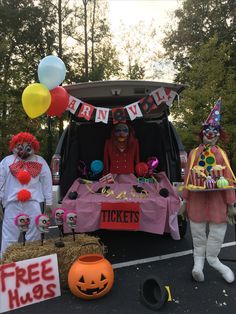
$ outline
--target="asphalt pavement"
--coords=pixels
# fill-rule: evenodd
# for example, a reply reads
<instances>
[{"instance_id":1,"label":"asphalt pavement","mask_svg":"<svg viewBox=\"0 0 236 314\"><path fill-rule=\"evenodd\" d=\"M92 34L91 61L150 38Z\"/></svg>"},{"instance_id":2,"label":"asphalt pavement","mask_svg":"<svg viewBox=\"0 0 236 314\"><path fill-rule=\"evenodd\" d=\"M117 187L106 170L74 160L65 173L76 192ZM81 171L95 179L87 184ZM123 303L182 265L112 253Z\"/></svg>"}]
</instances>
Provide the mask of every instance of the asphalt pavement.
<instances>
[{"instance_id":1,"label":"asphalt pavement","mask_svg":"<svg viewBox=\"0 0 236 314\"><path fill-rule=\"evenodd\" d=\"M100 237L102 242L106 245L107 249L106 257L113 265L115 276L114 284L110 292L102 298L95 300L86 301L73 296L69 290L62 290L60 297L24 307L8 313L42 314L56 313L109 314L115 313L122 314L145 314L157 312L162 313L235 313L236 299L236 283L228 284L221 278L220 274L206 264L204 273L206 280L202 283L197 283L192 280L191 275L191 271L193 263L192 254L192 244L189 228L183 240L176 241L172 239L167 235L162 236L141 232L107 231L100 231L92 234ZM140 285L147 277L152 277L158 280L161 286L169 290L169 298L160 309L154 311L141 302L140 293ZM234 226L229 226L226 235L224 244L219 257L236 273L236 257L235 230Z\"/></svg>"}]
</instances>

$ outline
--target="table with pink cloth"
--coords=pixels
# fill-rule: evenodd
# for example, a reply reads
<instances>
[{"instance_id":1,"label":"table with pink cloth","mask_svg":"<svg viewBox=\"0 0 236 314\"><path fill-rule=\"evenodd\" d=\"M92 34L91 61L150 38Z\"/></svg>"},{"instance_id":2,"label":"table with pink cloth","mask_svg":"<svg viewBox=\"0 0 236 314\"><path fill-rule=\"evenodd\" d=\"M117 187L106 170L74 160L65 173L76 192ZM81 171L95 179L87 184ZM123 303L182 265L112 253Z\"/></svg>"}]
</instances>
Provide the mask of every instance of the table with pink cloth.
<instances>
[{"instance_id":1,"label":"table with pink cloth","mask_svg":"<svg viewBox=\"0 0 236 314\"><path fill-rule=\"evenodd\" d=\"M157 182L153 183L139 183L137 179L133 174L127 175L115 175L115 183L103 183L96 181L86 186L86 184L82 184L80 178L76 179L67 193L62 202L62 207L68 210L76 210L77 214L77 226L75 230L77 232L91 232L100 229L101 204L105 202L138 202L140 205L140 216L139 231L143 231L157 234L170 233L171 237L176 240L180 239L178 224L178 214L181 204L179 197L164 172L157 173ZM126 199L119 199L99 193L92 193L91 190L96 191L103 186L108 186L114 191L115 195L125 191L126 193ZM144 198L135 198L131 192L133 185L137 185L148 191L148 196ZM167 189L170 194L166 197L160 196L159 191L164 188ZM77 198L73 200L68 197L69 193L75 190L78 194ZM67 233L71 232L64 223L64 232Z\"/></svg>"}]
</instances>

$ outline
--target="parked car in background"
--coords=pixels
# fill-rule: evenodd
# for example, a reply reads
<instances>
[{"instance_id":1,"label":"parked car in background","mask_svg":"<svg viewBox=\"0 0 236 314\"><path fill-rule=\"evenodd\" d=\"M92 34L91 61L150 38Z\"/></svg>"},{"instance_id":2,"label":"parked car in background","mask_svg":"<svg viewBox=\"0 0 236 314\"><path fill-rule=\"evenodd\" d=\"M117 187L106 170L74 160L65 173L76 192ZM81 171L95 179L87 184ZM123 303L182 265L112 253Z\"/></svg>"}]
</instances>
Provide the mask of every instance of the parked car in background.
<instances>
[{"instance_id":1,"label":"parked car in background","mask_svg":"<svg viewBox=\"0 0 236 314\"><path fill-rule=\"evenodd\" d=\"M51 167L53 181L54 207L59 206L60 202L66 194L74 181L79 175L78 165L79 161L83 161L88 169L91 162L96 159L103 160L103 152L105 140L110 136L110 132L113 124L110 118L107 124L88 121L73 114L69 113L69 123L62 135L58 143L55 153L52 158ZM180 138L169 118L170 112L170 108L165 104L161 104L155 112L151 112L142 117L129 121L133 128L140 144L140 161L146 161L149 156L156 156L159 161L157 171L164 171L172 184L183 180L183 171L187 160L187 156ZM179 95L185 88L183 85L151 81L136 81L128 80L126 81L108 81L81 83L72 85L64 86L68 93L72 96L94 106L112 108L123 107L135 102L149 95L153 91L161 87L170 89L174 91ZM186 230L186 223L180 220L181 236L183 236Z\"/></svg>"}]
</instances>

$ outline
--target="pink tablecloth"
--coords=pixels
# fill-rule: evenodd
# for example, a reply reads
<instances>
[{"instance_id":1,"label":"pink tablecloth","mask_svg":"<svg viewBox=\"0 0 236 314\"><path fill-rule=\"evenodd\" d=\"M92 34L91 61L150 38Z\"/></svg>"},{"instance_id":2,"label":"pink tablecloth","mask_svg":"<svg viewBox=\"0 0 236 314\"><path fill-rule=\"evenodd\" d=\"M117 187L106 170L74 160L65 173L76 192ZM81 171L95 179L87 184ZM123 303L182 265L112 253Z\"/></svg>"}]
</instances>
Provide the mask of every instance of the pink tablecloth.
<instances>
[{"instance_id":1,"label":"pink tablecloth","mask_svg":"<svg viewBox=\"0 0 236 314\"><path fill-rule=\"evenodd\" d=\"M139 230L152 233L161 234L165 232L170 233L173 239L178 240L180 239L177 215L180 208L180 200L164 172L158 173L158 179L159 183L138 183L137 178L133 175L117 175L113 184L103 184L98 181L88 185L93 191L97 191L101 186L109 186L117 196L121 191L126 191L127 199L117 199L111 196L107 197L102 194L94 194L89 191L85 184L81 184L79 179L75 180L62 202L62 207L68 210L77 210L77 226L75 230L77 232L91 232L100 229L100 223L101 203L106 202L140 202L140 226ZM144 198L139 198L131 196L132 185L137 185L144 188L148 193L148 197ZM167 197L160 196L159 189L166 188L169 192L169 196ZM69 199L68 196L71 191L76 191L78 195L77 199L73 200ZM64 229L65 233L71 232L66 225L64 225Z\"/></svg>"}]
</instances>

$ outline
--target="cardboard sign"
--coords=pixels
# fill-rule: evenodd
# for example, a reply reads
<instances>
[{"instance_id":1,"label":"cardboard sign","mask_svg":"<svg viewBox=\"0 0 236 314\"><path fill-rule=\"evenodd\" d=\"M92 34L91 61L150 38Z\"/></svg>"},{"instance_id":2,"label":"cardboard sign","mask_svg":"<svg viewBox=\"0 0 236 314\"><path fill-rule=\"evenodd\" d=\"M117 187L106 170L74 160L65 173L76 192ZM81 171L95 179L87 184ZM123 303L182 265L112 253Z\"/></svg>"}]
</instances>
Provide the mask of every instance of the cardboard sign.
<instances>
[{"instance_id":1,"label":"cardboard sign","mask_svg":"<svg viewBox=\"0 0 236 314\"><path fill-rule=\"evenodd\" d=\"M139 230L140 214L140 205L139 203L131 202L123 202L121 203L102 203L101 205L100 228L102 229L125 230Z\"/></svg>"},{"instance_id":2,"label":"cardboard sign","mask_svg":"<svg viewBox=\"0 0 236 314\"><path fill-rule=\"evenodd\" d=\"M0 265L0 313L20 308L24 306L29 305L53 298L61 295L60 288L58 268L57 255L55 254L50 255L7 264Z\"/></svg>"}]
</instances>

